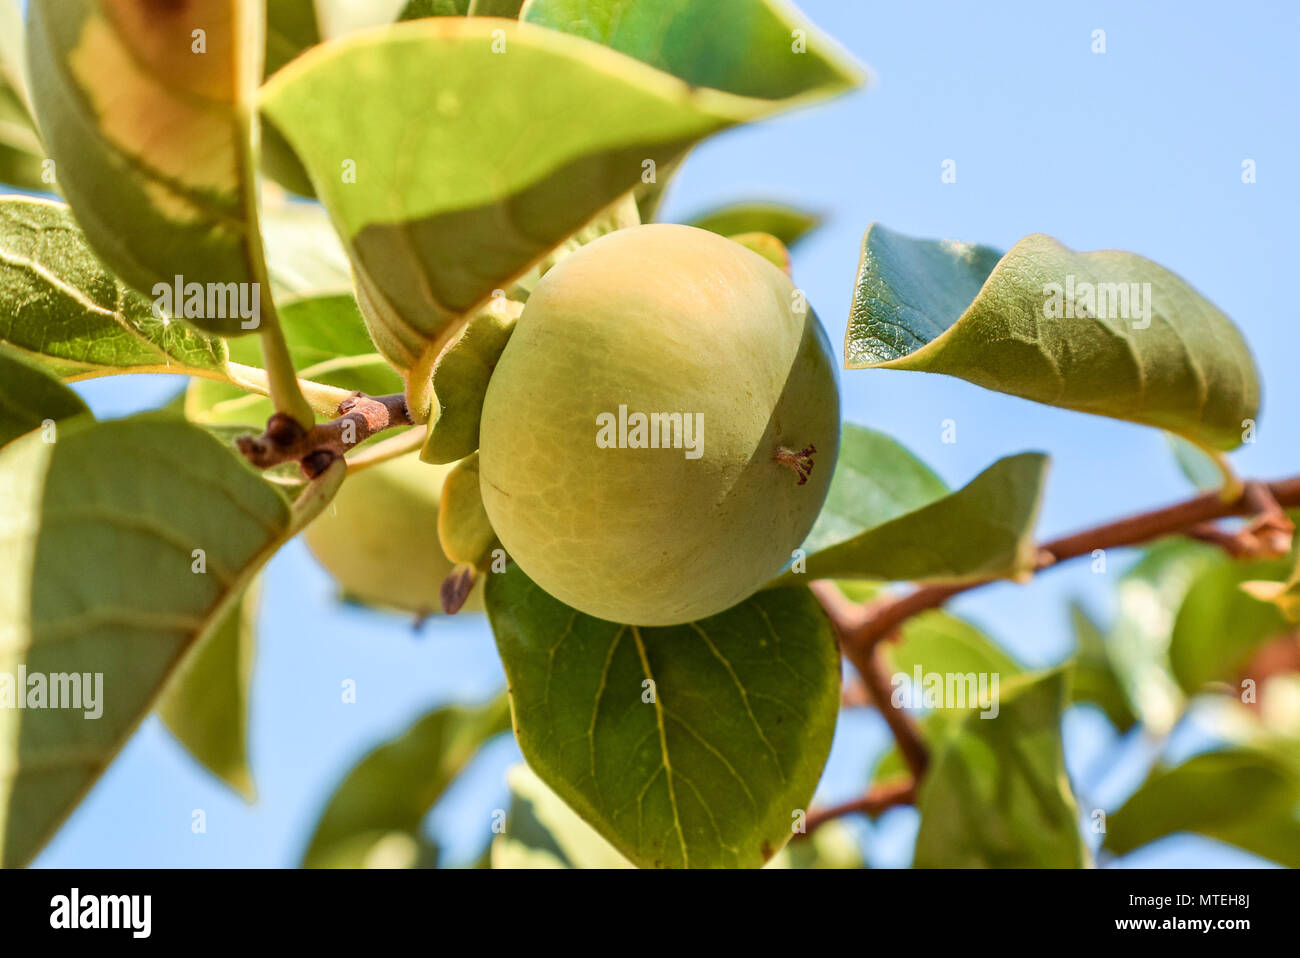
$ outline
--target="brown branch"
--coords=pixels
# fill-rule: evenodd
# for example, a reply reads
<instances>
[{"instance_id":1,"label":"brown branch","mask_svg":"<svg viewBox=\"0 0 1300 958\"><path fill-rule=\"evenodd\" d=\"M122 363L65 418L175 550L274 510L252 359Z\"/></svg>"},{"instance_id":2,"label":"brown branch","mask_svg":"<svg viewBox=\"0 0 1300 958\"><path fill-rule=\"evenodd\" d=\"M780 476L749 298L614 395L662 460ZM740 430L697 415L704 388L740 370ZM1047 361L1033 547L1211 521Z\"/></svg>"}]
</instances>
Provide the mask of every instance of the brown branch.
<instances>
[{"instance_id":1,"label":"brown branch","mask_svg":"<svg viewBox=\"0 0 1300 958\"><path fill-rule=\"evenodd\" d=\"M845 620L859 613L869 615L875 604L864 608L845 597L832 582L823 581L812 583L812 590L827 612L837 633L841 647L861 676L870 697L887 723L903 757L915 778L920 780L928 764L928 753L918 726L905 710L894 705L892 699L892 685L882 666L878 649L873 645L850 645L842 628Z\"/></svg>"},{"instance_id":2,"label":"brown branch","mask_svg":"<svg viewBox=\"0 0 1300 958\"><path fill-rule=\"evenodd\" d=\"M1168 535L1186 531L1217 519L1257 513L1262 501L1270 501L1279 509L1300 506L1300 476L1269 483L1247 482L1242 495L1225 502L1217 491L1211 491L1170 506L1129 517L1057 539L1041 545L1038 570L1069 559L1089 555L1095 550L1135 545ZM850 611L839 606L827 609L840 632L845 653L856 665L864 649L870 649L915 615L942 605L954 596L998 580L980 580L969 583L920 587L902 596L862 607L849 602ZM817 596L826 604L824 589ZM1271 514L1266 509L1261 518Z\"/></svg>"},{"instance_id":3,"label":"brown branch","mask_svg":"<svg viewBox=\"0 0 1300 958\"><path fill-rule=\"evenodd\" d=\"M864 814L870 817L876 817L890 808L914 803L916 799L916 786L914 780L875 786L864 796L845 803L823 809L815 809L809 813L805 823L804 835L811 834L814 830L828 821L851 814Z\"/></svg>"},{"instance_id":4,"label":"brown branch","mask_svg":"<svg viewBox=\"0 0 1300 958\"><path fill-rule=\"evenodd\" d=\"M1036 571L1104 549L1135 545L1178 532L1217 544L1236 557L1286 554L1295 528L1283 508L1300 506L1300 476L1272 483L1246 482L1240 495L1226 502L1216 490L1164 508L1142 513L1050 541L1039 548ZM917 725L904 710L893 707L889 683L880 667L878 643L896 637L901 626L912 617L943 605L952 597L997 580L919 587L901 596L888 596L863 605L848 599L831 581L815 581L810 586L833 624L843 652L862 677L869 695L884 717L913 776L913 781L883 792L880 786L859 799L808 816L808 831L827 820L857 811L875 815L879 809L914 801L916 788L928 764L928 754ZM1229 532L1214 525L1216 519L1252 514L1254 520L1241 531Z\"/></svg>"},{"instance_id":5,"label":"brown branch","mask_svg":"<svg viewBox=\"0 0 1300 958\"><path fill-rule=\"evenodd\" d=\"M242 454L259 469L266 469L288 462L298 462L306 478L314 478L325 470L333 460L371 436L395 426L412 424L404 395L371 397L358 393L340 403L338 409L339 417L329 422L314 425L310 430L305 430L289 416L278 412L270 418L264 435L239 437L235 442Z\"/></svg>"}]
</instances>

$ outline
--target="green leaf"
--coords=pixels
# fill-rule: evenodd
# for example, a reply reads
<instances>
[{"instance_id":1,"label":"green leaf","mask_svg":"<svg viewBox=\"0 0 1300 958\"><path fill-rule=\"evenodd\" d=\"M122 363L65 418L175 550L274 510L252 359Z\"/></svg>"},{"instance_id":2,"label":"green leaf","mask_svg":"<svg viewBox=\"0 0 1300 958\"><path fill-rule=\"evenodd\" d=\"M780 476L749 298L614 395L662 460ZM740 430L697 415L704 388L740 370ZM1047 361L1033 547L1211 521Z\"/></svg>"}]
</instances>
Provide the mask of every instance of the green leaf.
<instances>
[{"instance_id":1,"label":"green leaf","mask_svg":"<svg viewBox=\"0 0 1300 958\"><path fill-rule=\"evenodd\" d=\"M39 428L47 421L53 422L89 414L89 409L78 395L55 379L0 352L0 448L27 433Z\"/></svg>"},{"instance_id":2,"label":"green leaf","mask_svg":"<svg viewBox=\"0 0 1300 958\"><path fill-rule=\"evenodd\" d=\"M428 17L451 16L468 16L471 0L408 0L399 15L398 20L403 21Z\"/></svg>"},{"instance_id":3,"label":"green leaf","mask_svg":"<svg viewBox=\"0 0 1300 958\"><path fill-rule=\"evenodd\" d=\"M829 750L839 704L840 670L838 650L827 619L811 593L801 588L765 591L726 612L695 623L665 629L624 626L583 615L548 596L512 564L506 572L488 576L487 596L489 616L507 675L517 738L532 769L620 852L639 867L760 867L790 838L794 812L807 808Z\"/></svg>"},{"instance_id":4,"label":"green leaf","mask_svg":"<svg viewBox=\"0 0 1300 958\"><path fill-rule=\"evenodd\" d=\"M1032 532L1038 512L1047 458L1034 452L1001 459L957 492L836 542L816 540L801 572L788 571L774 582L781 584L807 579L835 578L839 579L870 578L895 581L965 582L1001 578L1022 578L1033 569L1037 555Z\"/></svg>"},{"instance_id":5,"label":"green leaf","mask_svg":"<svg viewBox=\"0 0 1300 958\"><path fill-rule=\"evenodd\" d=\"M809 554L845 541L862 532L874 528L945 497L951 492L934 472L900 443L883 433L846 423L842 430L839 454L825 504L802 547Z\"/></svg>"},{"instance_id":6,"label":"green leaf","mask_svg":"<svg viewBox=\"0 0 1300 958\"><path fill-rule=\"evenodd\" d=\"M1263 643L1287 631L1290 623L1277 606L1248 593L1242 586L1250 580L1280 578L1288 573L1288 560L1233 561L1225 557L1201 571L1191 582L1175 619L1169 647L1170 664L1181 689L1191 696L1213 681L1233 681L1240 670Z\"/></svg>"},{"instance_id":7,"label":"green leaf","mask_svg":"<svg viewBox=\"0 0 1300 958\"><path fill-rule=\"evenodd\" d=\"M1060 723L1066 695L1066 677L1062 669L1023 678L1017 685L1003 684L996 718L986 718L993 713L967 712L957 733L936 757L921 786L918 803L921 819L914 860L914 867L1085 867L1089 859L1079 832L1077 808L1066 777L1060 735Z\"/></svg>"},{"instance_id":8,"label":"green leaf","mask_svg":"<svg viewBox=\"0 0 1300 958\"><path fill-rule=\"evenodd\" d=\"M740 95L770 100L841 92L862 83L861 70L834 40L817 29L796 7L781 0L629 0L530 0L523 12L522 20L593 40L700 87L708 87Z\"/></svg>"},{"instance_id":9,"label":"green leaf","mask_svg":"<svg viewBox=\"0 0 1300 958\"><path fill-rule=\"evenodd\" d=\"M252 164L252 100L260 77L264 26L261 4L240 0L217 0L204 4L135 4L94 0L30 0L28 53L36 110L51 158L56 161L58 184L85 231L88 243L118 277L139 292L152 292L157 284L171 287L179 275L185 284L260 284L262 253L256 213L256 179ZM188 319L204 330L232 336L248 332L239 316L206 315Z\"/></svg>"},{"instance_id":10,"label":"green leaf","mask_svg":"<svg viewBox=\"0 0 1300 958\"><path fill-rule=\"evenodd\" d=\"M875 224L866 233L845 347L848 368L891 368L942 373L1040 403L1162 427L1209 448L1232 449L1242 442L1242 421L1257 415L1259 396L1257 374L1246 344L1229 319L1175 274L1135 254L1110 250L1077 254L1041 233L1025 237L1004 256L987 246L911 239ZM1131 302L1113 297L1136 282L1140 295ZM1060 292L1060 314L1049 291ZM1084 284L1096 294L1089 305Z\"/></svg>"},{"instance_id":11,"label":"green leaf","mask_svg":"<svg viewBox=\"0 0 1300 958\"><path fill-rule=\"evenodd\" d=\"M198 427L157 417L65 428L56 444L44 443L36 432L0 450L0 550L6 558L0 581L0 684L24 667L30 679L57 673L99 676L95 719L81 720L86 710L0 708L0 863L7 866L27 863L91 786L149 710L184 653L222 622L258 570L293 531L289 504L283 496Z\"/></svg>"},{"instance_id":12,"label":"green leaf","mask_svg":"<svg viewBox=\"0 0 1300 958\"><path fill-rule=\"evenodd\" d=\"M469 16L517 18L524 0L470 0L468 11Z\"/></svg>"},{"instance_id":13,"label":"green leaf","mask_svg":"<svg viewBox=\"0 0 1300 958\"><path fill-rule=\"evenodd\" d=\"M199 640L182 661L158 702L157 710L166 727L198 762L250 802L255 794L247 753L248 714L259 590L256 583L248 589L209 633Z\"/></svg>"},{"instance_id":14,"label":"green leaf","mask_svg":"<svg viewBox=\"0 0 1300 958\"><path fill-rule=\"evenodd\" d=\"M1156 735L1167 734L1182 714L1185 698L1172 674L1169 659L1169 647L1178 610L1196 577L1201 571L1224 560L1217 547L1180 538L1171 538L1155 543L1133 568L1125 573L1118 586L1119 614L1106 645L1110 662L1132 708L1144 725Z\"/></svg>"},{"instance_id":15,"label":"green leaf","mask_svg":"<svg viewBox=\"0 0 1300 958\"><path fill-rule=\"evenodd\" d=\"M777 204L754 202L732 204L711 211L689 221L690 225L727 236L752 232L761 232L771 234L780 240L788 247L792 247L821 224L821 216Z\"/></svg>"},{"instance_id":16,"label":"green leaf","mask_svg":"<svg viewBox=\"0 0 1300 958\"><path fill-rule=\"evenodd\" d=\"M266 0L266 48L264 68L264 76L270 76L308 48L321 42L322 36L318 15L316 0Z\"/></svg>"},{"instance_id":17,"label":"green leaf","mask_svg":"<svg viewBox=\"0 0 1300 958\"><path fill-rule=\"evenodd\" d=\"M1072 661L1070 703L1091 703L1099 706L1120 733L1127 732L1137 721L1124 689L1117 676L1108 651L1105 637L1101 630L1078 603L1071 603L1071 616L1076 645Z\"/></svg>"},{"instance_id":18,"label":"green leaf","mask_svg":"<svg viewBox=\"0 0 1300 958\"><path fill-rule=\"evenodd\" d=\"M1113 853L1124 854L1168 834L1191 832L1231 844L1291 868L1300 867L1300 778L1295 767L1265 749L1247 748L1198 755L1177 767L1155 770L1126 803L1109 817L1104 843Z\"/></svg>"},{"instance_id":19,"label":"green leaf","mask_svg":"<svg viewBox=\"0 0 1300 958\"><path fill-rule=\"evenodd\" d=\"M402 370L433 360L466 319L569 236L641 181L647 160L663 167L694 143L720 129L770 113L777 105L694 88L598 45L556 33L493 20L446 17L419 20L332 43L282 70L264 87L263 112L303 160L352 257L362 307L380 350ZM439 122L408 124L396 112L414 90L436 90L428 106Z\"/></svg>"},{"instance_id":20,"label":"green leaf","mask_svg":"<svg viewBox=\"0 0 1300 958\"><path fill-rule=\"evenodd\" d=\"M432 375L433 404L428 433L421 454L423 460L437 464L455 462L477 451L479 444L479 429L482 407L489 380L523 310L520 304L499 297L489 308L477 314L462 330L438 359Z\"/></svg>"},{"instance_id":21,"label":"green leaf","mask_svg":"<svg viewBox=\"0 0 1300 958\"><path fill-rule=\"evenodd\" d=\"M167 372L206 376L224 374L228 353L222 340L197 332L182 322L154 317L150 301L126 288L105 269L87 244L66 206L52 201L19 197L0 198L0 353L26 360L65 380L132 372Z\"/></svg>"},{"instance_id":22,"label":"green leaf","mask_svg":"<svg viewBox=\"0 0 1300 958\"><path fill-rule=\"evenodd\" d=\"M32 119L25 79L24 28L21 10L14 0L0 0L0 181L27 190L45 191L50 188L42 179L42 164L45 154Z\"/></svg>"},{"instance_id":23,"label":"green leaf","mask_svg":"<svg viewBox=\"0 0 1300 958\"><path fill-rule=\"evenodd\" d=\"M396 738L377 747L353 767L333 793L317 825L301 864L306 867L362 867L372 863L375 850L391 843L393 834L409 837L414 845L425 815L489 739L510 729L508 701L503 694L480 706L447 705L428 712Z\"/></svg>"},{"instance_id":24,"label":"green leaf","mask_svg":"<svg viewBox=\"0 0 1300 958\"><path fill-rule=\"evenodd\" d=\"M512 801L504 832L493 839L490 854L492 868L570 868L579 869L632 868L631 863L552 791L524 764L511 767L507 775Z\"/></svg>"}]
</instances>

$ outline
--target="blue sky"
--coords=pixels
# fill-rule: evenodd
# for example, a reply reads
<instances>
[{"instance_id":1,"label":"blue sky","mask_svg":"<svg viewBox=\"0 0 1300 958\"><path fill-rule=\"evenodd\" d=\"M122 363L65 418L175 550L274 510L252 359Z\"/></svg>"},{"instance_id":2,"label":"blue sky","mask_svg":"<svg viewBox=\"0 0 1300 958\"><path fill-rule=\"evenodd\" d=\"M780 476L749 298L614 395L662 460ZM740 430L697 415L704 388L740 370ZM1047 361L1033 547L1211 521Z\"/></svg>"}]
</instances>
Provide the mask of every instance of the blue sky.
<instances>
[{"instance_id":1,"label":"blue sky","mask_svg":"<svg viewBox=\"0 0 1300 958\"><path fill-rule=\"evenodd\" d=\"M1293 291L1298 150L1295 40L1300 34L1300 5L1283 0L1240 6L1182 2L1051 3L804 0L802 8L871 68L871 88L831 104L718 137L695 152L668 195L665 216L677 220L733 198L774 198L823 212L828 223L794 253L794 272L836 343L842 342L862 233L874 219L905 233L983 242L1006 249L1025 233L1047 232L1077 250L1112 247L1142 252L1184 276L1240 324L1261 368L1265 395L1258 440L1233 457L1240 473L1269 478L1300 469L1289 411L1300 409L1300 338ZM295 864L328 793L357 758L439 702L483 699L503 682L489 632L481 616L434 623L417 633L404 621L335 604L330 582L298 542L272 561L265 594L292 593L307 599L296 613L273 598L263 608L252 714L252 762L260 800L250 807L210 780L150 718L36 863L46 866ZM952 484L962 484L1001 455L1046 450L1054 460L1040 530L1046 537L1188 495L1159 432L1022 402L943 377L888 371L844 372L845 418L899 437ZM1083 566L1053 570L1028 586L998 585L962 597L955 605L1029 665L1050 665L1069 653L1065 599L1081 595L1098 615L1110 614L1115 580L1130 559L1112 555L1109 574L1097 576ZM1070 763L1086 805L1116 806L1154 749L1137 736L1121 742L1094 712L1066 719ZM469 857L484 837L491 810L506 804L502 771L519 757L512 741L494 744L430 818L451 859ZM831 802L856 795L887 736L877 715L861 713L843 719L819 798ZM154 404L178 388L176 381L130 377L79 386L100 415L120 415ZM1130 865L1252 864L1256 859L1208 841L1175 837L1128 857ZM873 864L907 864L916 815L901 809L859 832ZM357 681L358 703L344 706L338 690L344 678ZM957 443L940 442L944 419L957 421ZM207 834L191 833L191 813L206 811ZM941 183L941 163L955 160L957 183ZM1258 182L1242 184L1241 163L1256 162ZM1106 53L1090 52L1096 29L1106 33Z\"/></svg>"}]
</instances>

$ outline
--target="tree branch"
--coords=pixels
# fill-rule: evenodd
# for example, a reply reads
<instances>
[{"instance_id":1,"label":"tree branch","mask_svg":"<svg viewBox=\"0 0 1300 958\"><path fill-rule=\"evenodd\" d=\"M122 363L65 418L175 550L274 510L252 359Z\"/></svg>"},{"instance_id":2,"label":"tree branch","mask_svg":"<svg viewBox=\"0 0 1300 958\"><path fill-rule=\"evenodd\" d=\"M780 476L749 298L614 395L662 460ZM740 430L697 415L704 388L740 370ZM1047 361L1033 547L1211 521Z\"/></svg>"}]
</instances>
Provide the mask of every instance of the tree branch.
<instances>
[{"instance_id":1,"label":"tree branch","mask_svg":"<svg viewBox=\"0 0 1300 958\"><path fill-rule=\"evenodd\" d=\"M851 801L824 809L811 811L806 819L804 835L811 834L814 830L828 821L851 814L865 814L873 818L893 807L912 804L916 801L916 785L914 780L877 786L869 791L866 795Z\"/></svg>"},{"instance_id":2,"label":"tree branch","mask_svg":"<svg viewBox=\"0 0 1300 958\"><path fill-rule=\"evenodd\" d=\"M337 419L304 429L290 416L278 412L269 419L266 431L259 437L241 437L235 441L242 454L258 468L265 469L287 462L298 462L304 474L311 479L323 473L335 459L343 457L344 453L371 436L394 426L411 424L404 395L372 397L357 393L339 403Z\"/></svg>"},{"instance_id":3,"label":"tree branch","mask_svg":"<svg viewBox=\"0 0 1300 958\"><path fill-rule=\"evenodd\" d=\"M1295 528L1283 509L1300 506L1300 476L1270 483L1251 481L1243 484L1238 494L1226 500L1220 491L1212 491L1163 508L1145 512L1050 541L1039 548L1036 572L1073 558L1091 555L1094 551L1140 544L1168 535L1182 533L1217 544L1234 557L1286 554ZM917 726L905 710L893 707L889 681L880 667L878 644L896 637L901 626L915 615L939 607L957 595L999 580L982 580L964 584L923 586L901 596L888 596L862 605L849 600L830 580L814 581L810 586L835 628L843 652L861 675L869 695L885 719L914 778L909 783L877 787L857 800L810 814L807 824L808 831L834 817L861 812L873 815L892 805L912 803L928 762L928 753ZM1214 525L1216 519L1252 515L1253 521L1241 530L1229 532Z\"/></svg>"},{"instance_id":4,"label":"tree branch","mask_svg":"<svg viewBox=\"0 0 1300 958\"><path fill-rule=\"evenodd\" d=\"M1278 516L1284 507L1300 507L1300 476L1272 483L1247 482L1241 495L1225 502L1215 490L1175 504L1055 539L1041 546L1037 571L1070 559L1090 555L1095 550L1135 545L1168 535L1183 532L1226 517L1258 514L1260 519L1270 519L1265 528L1276 534ZM863 650L872 648L906 621L921 612L941 606L956 595L999 580L982 580L965 584L924 586L904 595L862 606L851 603L826 608L840 633L845 654L857 665ZM826 606L825 589L816 592ZM1270 501L1278 511L1261 507Z\"/></svg>"}]
</instances>

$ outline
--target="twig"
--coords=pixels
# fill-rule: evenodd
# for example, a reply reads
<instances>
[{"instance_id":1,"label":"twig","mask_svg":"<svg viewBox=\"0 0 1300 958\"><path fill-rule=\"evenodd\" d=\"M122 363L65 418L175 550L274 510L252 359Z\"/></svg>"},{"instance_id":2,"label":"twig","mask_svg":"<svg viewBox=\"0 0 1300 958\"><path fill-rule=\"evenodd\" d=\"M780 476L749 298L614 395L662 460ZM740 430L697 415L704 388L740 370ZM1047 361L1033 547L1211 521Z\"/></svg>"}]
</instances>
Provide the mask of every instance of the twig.
<instances>
[{"instance_id":1,"label":"twig","mask_svg":"<svg viewBox=\"0 0 1300 958\"><path fill-rule=\"evenodd\" d=\"M1242 495L1228 502L1223 501L1217 491L1212 491L1167 507L1136 515L1045 543L1040 549L1039 570L1069 559L1090 555L1095 550L1134 545L1187 530L1221 518L1251 514L1257 510L1264 492L1278 508L1300 506L1300 476L1269 483L1247 482ZM901 624L919 613L942 605L955 595L1001 580L980 580L962 584L925 586L899 597L861 607L848 602L853 611L827 609L840 632L845 653L856 665L859 648L870 648L896 630ZM824 589L817 596L823 599Z\"/></svg>"},{"instance_id":2,"label":"twig","mask_svg":"<svg viewBox=\"0 0 1300 958\"><path fill-rule=\"evenodd\" d=\"M870 817L876 817L890 808L914 803L916 799L916 785L914 781L907 781L876 786L865 795L857 799L824 809L815 809L809 813L805 822L805 836L828 821L851 814L865 814Z\"/></svg>"},{"instance_id":3,"label":"twig","mask_svg":"<svg viewBox=\"0 0 1300 958\"><path fill-rule=\"evenodd\" d=\"M258 468L265 469L287 462L298 462L309 480L320 475L334 460L343 456L346 451L373 435L394 426L410 424L405 398L400 394L373 398L357 393L342 402L338 408L339 417L306 430L290 417L278 412L269 419L265 433L259 437L241 437L235 441L242 454Z\"/></svg>"}]
</instances>

